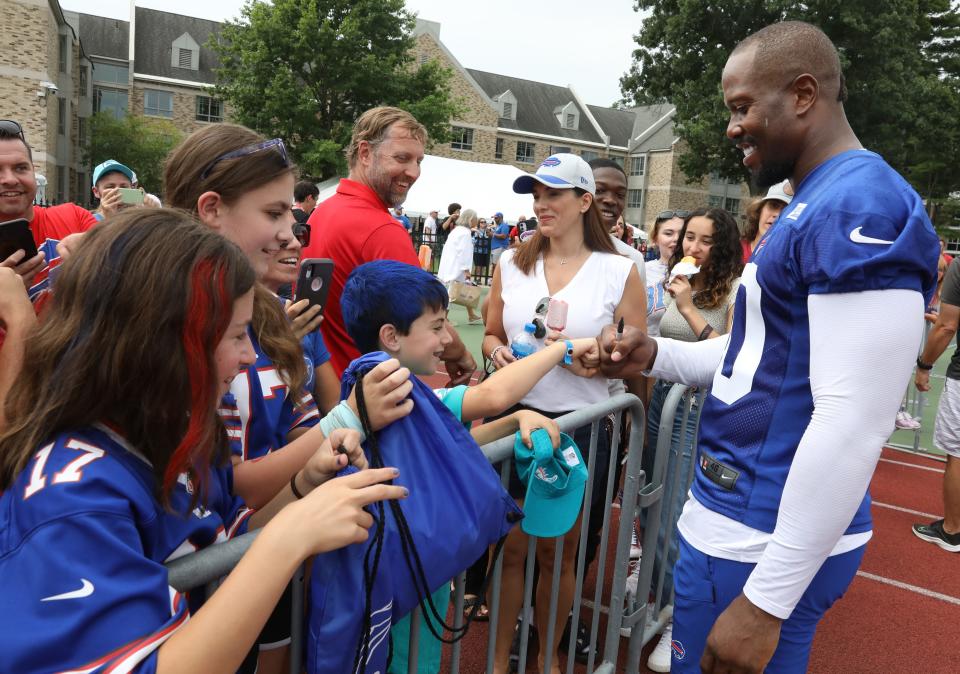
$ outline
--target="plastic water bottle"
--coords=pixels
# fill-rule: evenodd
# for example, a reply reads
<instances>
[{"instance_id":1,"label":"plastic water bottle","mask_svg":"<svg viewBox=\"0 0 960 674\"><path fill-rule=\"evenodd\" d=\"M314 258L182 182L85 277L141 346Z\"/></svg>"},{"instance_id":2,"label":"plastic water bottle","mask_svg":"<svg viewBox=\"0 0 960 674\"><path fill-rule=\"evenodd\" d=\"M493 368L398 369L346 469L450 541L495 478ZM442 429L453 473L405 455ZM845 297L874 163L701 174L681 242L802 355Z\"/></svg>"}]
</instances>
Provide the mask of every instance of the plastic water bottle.
<instances>
[{"instance_id":1,"label":"plastic water bottle","mask_svg":"<svg viewBox=\"0 0 960 674\"><path fill-rule=\"evenodd\" d=\"M536 330L536 326L532 323L528 323L524 325L524 331L518 334L512 339L510 347L511 351L515 358L519 359L530 355L538 350L538 344L534 334Z\"/></svg>"}]
</instances>

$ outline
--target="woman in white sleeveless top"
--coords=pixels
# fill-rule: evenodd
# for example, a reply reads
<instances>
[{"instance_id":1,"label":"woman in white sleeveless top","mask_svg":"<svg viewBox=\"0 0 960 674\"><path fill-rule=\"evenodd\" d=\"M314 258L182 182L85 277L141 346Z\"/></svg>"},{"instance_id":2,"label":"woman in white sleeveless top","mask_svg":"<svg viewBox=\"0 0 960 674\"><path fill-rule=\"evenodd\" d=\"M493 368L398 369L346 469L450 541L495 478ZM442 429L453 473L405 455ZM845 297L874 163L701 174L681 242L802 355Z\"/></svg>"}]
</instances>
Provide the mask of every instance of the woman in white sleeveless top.
<instances>
[{"instance_id":1,"label":"woman in white sleeveless top","mask_svg":"<svg viewBox=\"0 0 960 674\"><path fill-rule=\"evenodd\" d=\"M492 281L483 352L498 370L514 360L508 343L534 318L537 302L547 296L566 301L569 308L564 334L572 338L597 336L603 327L624 318L626 324L645 330L645 288L631 259L617 255L594 200L595 186L592 170L577 154L556 154L544 161L535 174L518 177L514 184L515 193L533 193L534 210L540 224L537 232L520 246L503 254ZM609 398L607 379L598 376L591 379L579 378L559 365L546 375L522 401L522 405L556 416ZM523 563L527 547L527 537L518 526L509 534L503 555L503 581L494 668L496 674L506 673L515 618L522 604ZM550 645L554 672L560 672L556 651L573 598L576 551L580 527L579 520L565 537L554 645ZM545 624L553 573L554 539L538 539L537 558L540 570L536 606L541 665L547 650ZM610 457L605 433L599 433L595 465L590 467L596 476L605 476ZM589 447L589 426L573 435L586 460ZM512 470L510 487L511 495L522 500L526 490Z\"/></svg>"}]
</instances>

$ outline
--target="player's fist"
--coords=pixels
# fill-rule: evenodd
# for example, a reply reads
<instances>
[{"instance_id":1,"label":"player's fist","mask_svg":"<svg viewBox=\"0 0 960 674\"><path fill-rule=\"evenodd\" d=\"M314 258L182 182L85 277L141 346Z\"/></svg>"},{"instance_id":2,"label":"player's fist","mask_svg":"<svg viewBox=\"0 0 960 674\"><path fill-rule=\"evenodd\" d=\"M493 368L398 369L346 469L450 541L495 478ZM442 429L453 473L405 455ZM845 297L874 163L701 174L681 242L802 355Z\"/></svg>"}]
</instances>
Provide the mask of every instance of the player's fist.
<instances>
[{"instance_id":1,"label":"player's fist","mask_svg":"<svg viewBox=\"0 0 960 674\"><path fill-rule=\"evenodd\" d=\"M601 372L605 377L617 379L629 379L637 376L652 367L657 351L657 343L642 330L626 325L622 336L617 339L617 326L609 325L604 327L598 340L600 346Z\"/></svg>"}]
</instances>

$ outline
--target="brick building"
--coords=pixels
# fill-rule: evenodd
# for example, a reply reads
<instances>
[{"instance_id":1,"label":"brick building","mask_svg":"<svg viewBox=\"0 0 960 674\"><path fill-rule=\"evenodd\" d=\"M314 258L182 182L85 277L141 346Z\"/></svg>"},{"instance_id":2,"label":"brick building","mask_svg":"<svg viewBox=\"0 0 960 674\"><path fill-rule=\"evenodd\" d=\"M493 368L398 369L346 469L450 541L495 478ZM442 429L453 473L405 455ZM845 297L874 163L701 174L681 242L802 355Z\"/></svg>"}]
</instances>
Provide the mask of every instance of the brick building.
<instances>
[{"instance_id":1,"label":"brick building","mask_svg":"<svg viewBox=\"0 0 960 674\"><path fill-rule=\"evenodd\" d=\"M90 105L82 87L84 74L89 73L90 63L78 37L79 28L76 15L62 11L57 0L0 0L0 117L20 122L33 151L33 157L42 191L39 196L48 200L62 201L74 197L82 174L82 159L79 149L79 140L82 130L78 121Z\"/></svg>"},{"instance_id":2,"label":"brick building","mask_svg":"<svg viewBox=\"0 0 960 674\"><path fill-rule=\"evenodd\" d=\"M47 178L46 200L86 202L90 197L89 166L84 166L81 148L87 143L88 118L97 111L118 116L133 114L169 119L184 133L229 117L229 107L210 96L218 58L206 45L219 23L135 6L131 22L61 10L57 0L0 0L2 36L0 59L0 115L21 121L33 149L37 170ZM619 110L585 103L572 86L560 86L464 68L440 40L440 24L418 19L414 33L414 54L417 64L435 59L452 71L451 92L464 112L452 121L453 142L430 146L430 154L471 161L512 164L530 171L553 152L570 151L589 159L607 156L623 165L629 177L626 219L634 224L649 226L658 212L669 209L687 209L710 204L741 214L747 186L711 179L691 184L676 163L683 148L673 129L674 108L667 104Z\"/></svg>"},{"instance_id":3,"label":"brick building","mask_svg":"<svg viewBox=\"0 0 960 674\"><path fill-rule=\"evenodd\" d=\"M453 138L449 144L432 146L428 151L434 155L470 161L512 164L525 170L533 170L543 159L555 152L574 152L588 160L598 157L610 158L624 166L628 176L627 221L638 225L651 226L657 213L669 209L691 209L707 205L724 207L739 216L743 211L742 202L749 194L746 185L729 183L714 177L698 182L690 182L679 168L678 160L684 144L674 135L673 122L676 110L669 104L620 109L591 105L584 102L571 85L565 87L464 68L440 40L440 23L418 19L414 33L416 62L423 63L436 59L453 73L450 85L453 96L464 110L459 118L451 121Z\"/></svg>"},{"instance_id":4,"label":"brick building","mask_svg":"<svg viewBox=\"0 0 960 674\"><path fill-rule=\"evenodd\" d=\"M132 22L61 10L58 0L0 0L0 117L20 121L33 151L36 171L47 180L40 198L52 202L73 201L86 204L90 197L90 167L84 164L82 148L87 144L89 116L100 111L118 116L134 114L169 119L186 134L209 122L222 121L228 112L223 103L209 96L215 78L216 56L205 44L219 23L136 6Z\"/></svg>"}]
</instances>

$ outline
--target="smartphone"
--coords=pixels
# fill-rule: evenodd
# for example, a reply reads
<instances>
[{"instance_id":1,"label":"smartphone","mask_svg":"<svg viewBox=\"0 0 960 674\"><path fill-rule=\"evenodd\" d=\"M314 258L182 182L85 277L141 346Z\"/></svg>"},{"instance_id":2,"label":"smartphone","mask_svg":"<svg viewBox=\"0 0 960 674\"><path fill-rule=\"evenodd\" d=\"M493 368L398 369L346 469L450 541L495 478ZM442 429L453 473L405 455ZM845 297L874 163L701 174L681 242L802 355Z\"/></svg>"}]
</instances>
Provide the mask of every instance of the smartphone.
<instances>
[{"instance_id":1,"label":"smartphone","mask_svg":"<svg viewBox=\"0 0 960 674\"><path fill-rule=\"evenodd\" d=\"M24 219L16 219L0 223L0 262L19 250L24 250L26 254L24 261L37 255L38 251L28 221Z\"/></svg>"},{"instance_id":2,"label":"smartphone","mask_svg":"<svg viewBox=\"0 0 960 674\"><path fill-rule=\"evenodd\" d=\"M144 192L138 188L117 188L121 196L121 203L135 205L143 205L144 201Z\"/></svg>"},{"instance_id":3,"label":"smartphone","mask_svg":"<svg viewBox=\"0 0 960 674\"><path fill-rule=\"evenodd\" d=\"M333 260L325 258L309 258L301 261L301 266L297 283L295 297L296 301L304 299L309 299L309 306L320 305L322 314L326 303L334 267Z\"/></svg>"}]
</instances>

